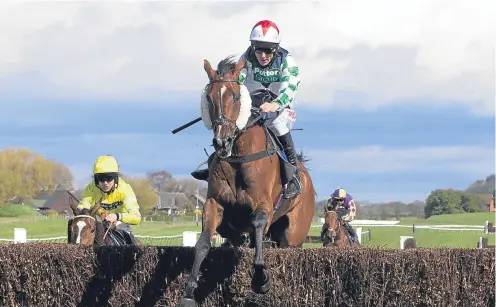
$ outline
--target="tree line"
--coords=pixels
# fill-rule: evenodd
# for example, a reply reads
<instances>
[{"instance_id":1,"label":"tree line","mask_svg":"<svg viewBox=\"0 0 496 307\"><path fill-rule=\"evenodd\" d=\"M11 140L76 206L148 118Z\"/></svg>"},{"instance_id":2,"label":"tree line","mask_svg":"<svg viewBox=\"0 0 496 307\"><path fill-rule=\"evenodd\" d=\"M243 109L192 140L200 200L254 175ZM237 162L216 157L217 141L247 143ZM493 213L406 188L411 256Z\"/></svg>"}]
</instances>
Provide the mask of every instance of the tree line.
<instances>
[{"instance_id":1,"label":"tree line","mask_svg":"<svg viewBox=\"0 0 496 307\"><path fill-rule=\"evenodd\" d=\"M34 198L41 194L49 194L57 190L74 190L74 178L69 168L61 163L46 158L41 155L22 148L7 148L0 151L0 204L10 203L15 204ZM495 176L493 173L484 180L479 180L470 185L466 190L441 189L433 190L425 201L416 201L411 203L395 202L369 204L357 201L357 218L364 219L381 219L411 217L423 217L427 218L433 215L469 212L489 211L487 206L490 201L490 194L494 196ZM150 172L140 178L121 174L124 179L131 184L137 196L143 214L147 214L158 204L158 194L166 192L175 192L184 193L188 198L196 194L205 197L207 190L206 184L192 179L185 179L176 178L166 170ZM187 202L184 208L191 212L194 208L194 202ZM317 202L317 208L322 208L327 200Z\"/></svg>"},{"instance_id":2,"label":"tree line","mask_svg":"<svg viewBox=\"0 0 496 307\"><path fill-rule=\"evenodd\" d=\"M0 151L0 203L19 203L23 200L31 198L42 192L52 191L58 189L71 189L73 186L73 176L69 169L64 165L60 163L46 159L42 156L25 149L12 149L8 148Z\"/></svg>"},{"instance_id":3,"label":"tree line","mask_svg":"<svg viewBox=\"0 0 496 307\"><path fill-rule=\"evenodd\" d=\"M63 164L46 158L39 154L23 148L7 148L0 151L0 204L19 204L34 199L40 195L51 195L58 190L74 190L74 177L69 168ZM177 179L166 171L149 172L144 176L129 176L124 173L119 175L132 186L138 200L142 214L147 215L158 203L158 193L167 192L179 192L184 193L188 196L195 194L198 187L200 194L205 195L207 190L193 179Z\"/></svg>"},{"instance_id":4,"label":"tree line","mask_svg":"<svg viewBox=\"0 0 496 307\"><path fill-rule=\"evenodd\" d=\"M438 215L459 213L484 212L488 212L488 206L495 192L495 175L493 174L488 176L485 180L478 180L470 185L465 190L445 189L436 189L431 192L425 201L420 200L410 203L406 203L397 201L382 203L372 203L364 201L356 200L357 208L356 219L399 219L407 217L428 218L433 215ZM322 200L317 203L317 208L320 208L319 212L322 212L322 208L328 200Z\"/></svg>"},{"instance_id":5,"label":"tree line","mask_svg":"<svg viewBox=\"0 0 496 307\"><path fill-rule=\"evenodd\" d=\"M465 190L443 189L437 189L431 192L426 200L425 213L425 217L427 218L433 215L460 213L483 212L488 212L488 206L494 197L495 191L495 174L491 174L484 180L478 180L470 185Z\"/></svg>"}]
</instances>

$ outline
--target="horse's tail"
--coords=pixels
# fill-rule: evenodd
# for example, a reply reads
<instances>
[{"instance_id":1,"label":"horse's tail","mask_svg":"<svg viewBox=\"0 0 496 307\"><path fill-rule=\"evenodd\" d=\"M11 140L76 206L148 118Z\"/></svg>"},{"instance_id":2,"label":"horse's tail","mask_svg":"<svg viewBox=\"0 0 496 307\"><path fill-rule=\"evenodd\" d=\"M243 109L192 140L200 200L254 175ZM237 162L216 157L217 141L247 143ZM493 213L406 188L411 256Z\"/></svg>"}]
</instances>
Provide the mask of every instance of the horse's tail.
<instances>
[{"instance_id":1,"label":"horse's tail","mask_svg":"<svg viewBox=\"0 0 496 307\"><path fill-rule=\"evenodd\" d=\"M305 155L303 151L299 151L301 152L297 153L297 158L306 168L305 163L311 160L307 155Z\"/></svg>"},{"instance_id":2,"label":"horse's tail","mask_svg":"<svg viewBox=\"0 0 496 307\"><path fill-rule=\"evenodd\" d=\"M311 160L311 158L309 158L302 150L298 153L297 154L297 159L302 163L305 168L305 169L310 170L305 163ZM314 193L316 197L318 196L316 191L314 191Z\"/></svg>"}]
</instances>

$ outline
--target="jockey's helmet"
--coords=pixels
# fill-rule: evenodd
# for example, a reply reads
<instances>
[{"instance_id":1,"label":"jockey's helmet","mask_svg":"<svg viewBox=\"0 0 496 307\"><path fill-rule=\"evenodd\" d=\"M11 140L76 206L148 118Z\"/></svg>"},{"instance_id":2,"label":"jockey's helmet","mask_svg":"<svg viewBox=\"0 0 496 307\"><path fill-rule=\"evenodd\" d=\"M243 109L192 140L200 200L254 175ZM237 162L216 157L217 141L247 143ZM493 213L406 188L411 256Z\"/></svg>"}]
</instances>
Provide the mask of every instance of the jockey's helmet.
<instances>
[{"instance_id":1,"label":"jockey's helmet","mask_svg":"<svg viewBox=\"0 0 496 307\"><path fill-rule=\"evenodd\" d=\"M99 156L95 162L93 171L95 183L97 186L99 181L104 181L115 180L115 184L117 184L118 178L119 167L117 161L113 156L109 155L105 155L103 156Z\"/></svg>"},{"instance_id":2,"label":"jockey's helmet","mask_svg":"<svg viewBox=\"0 0 496 307\"><path fill-rule=\"evenodd\" d=\"M345 190L342 188L337 188L333 193L331 197L334 199L339 200L344 200L346 198L347 194L346 190Z\"/></svg>"},{"instance_id":3,"label":"jockey's helmet","mask_svg":"<svg viewBox=\"0 0 496 307\"><path fill-rule=\"evenodd\" d=\"M278 26L273 22L269 20L263 20L256 23L253 27L251 32L250 37L251 44L254 49L264 49L274 51L277 49L281 41Z\"/></svg>"}]
</instances>

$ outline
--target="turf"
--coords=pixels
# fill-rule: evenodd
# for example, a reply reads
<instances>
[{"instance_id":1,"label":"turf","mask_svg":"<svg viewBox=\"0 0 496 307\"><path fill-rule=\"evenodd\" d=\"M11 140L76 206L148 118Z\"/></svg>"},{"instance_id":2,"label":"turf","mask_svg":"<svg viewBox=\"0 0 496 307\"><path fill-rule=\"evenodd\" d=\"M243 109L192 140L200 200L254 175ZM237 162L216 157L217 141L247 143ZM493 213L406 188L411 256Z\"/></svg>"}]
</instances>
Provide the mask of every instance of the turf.
<instances>
[{"instance_id":1,"label":"turf","mask_svg":"<svg viewBox=\"0 0 496 307\"><path fill-rule=\"evenodd\" d=\"M399 236L412 236L416 239L418 247L450 247L475 248L480 237L487 237L490 244L496 244L495 235L485 235L482 230L471 231L451 230L417 229L414 234L412 225L484 225L486 220L494 222L496 216L492 213L457 214L436 216L425 219L419 219L409 218L401 220L399 224L406 227L364 226L363 231L370 229L371 239L368 239L368 234L363 234L362 241L363 245L383 246L389 248L399 248ZM7 239L13 239L13 228L26 228L28 239L66 236L67 220L60 218L28 217L30 218L0 218L0 238ZM143 222L137 226L133 226L134 234L144 236L179 236L185 231L201 231L201 224L197 226L194 222L163 223L159 222ZM145 239L143 243L155 245L182 245L182 238L165 238L161 239ZM317 226L310 229L309 235L319 236L321 224L313 224ZM320 247L320 243L307 243L304 247Z\"/></svg>"}]
</instances>

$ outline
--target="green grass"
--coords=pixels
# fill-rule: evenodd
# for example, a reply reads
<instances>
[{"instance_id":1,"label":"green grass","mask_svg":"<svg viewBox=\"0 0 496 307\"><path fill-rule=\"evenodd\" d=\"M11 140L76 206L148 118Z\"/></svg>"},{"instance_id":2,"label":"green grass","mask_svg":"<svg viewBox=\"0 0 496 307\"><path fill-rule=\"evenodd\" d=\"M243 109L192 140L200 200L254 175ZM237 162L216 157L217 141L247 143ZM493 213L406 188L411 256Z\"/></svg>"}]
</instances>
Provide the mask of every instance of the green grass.
<instances>
[{"instance_id":1,"label":"green grass","mask_svg":"<svg viewBox=\"0 0 496 307\"><path fill-rule=\"evenodd\" d=\"M196 231L201 232L201 222L198 226L193 222L187 222L179 223L174 225L157 222L145 222L137 226L133 226L133 233L138 235L157 236L168 236L181 235L185 231Z\"/></svg>"},{"instance_id":2,"label":"green grass","mask_svg":"<svg viewBox=\"0 0 496 307\"><path fill-rule=\"evenodd\" d=\"M494 213L486 212L479 212L475 213L470 213L452 214L446 215L432 216L428 219L410 218L401 219L399 224L404 225L413 225L411 224L420 225L480 225L484 225L485 221L489 221L495 224L496 216Z\"/></svg>"},{"instance_id":3,"label":"green grass","mask_svg":"<svg viewBox=\"0 0 496 307\"><path fill-rule=\"evenodd\" d=\"M388 248L399 248L399 236L412 236L416 239L418 247L450 247L475 248L479 237L487 237L490 244L496 244L495 235L485 235L482 231L472 231L417 229L414 234L411 227L390 227L372 226L371 231L372 239L369 241L365 234L362 239L362 245L382 246ZM46 218L38 216L27 218L0 218L0 238L13 239L13 228L26 228L28 239L37 238L60 237L66 235L67 221L62 218ZM414 225L444 225L448 224L461 225L483 225L486 220L494 221L494 213L473 213L469 214L458 214L439 216L434 216L428 219L403 219L399 224L408 226ZM194 222L171 223L155 222L143 222L139 226L133 226L134 234L148 236L171 236L180 235L185 231L201 231L201 224L197 226ZM178 245L182 244L182 239L167 239L156 241L145 240L144 243L158 245L168 245L173 244ZM319 236L320 232L320 224L319 227L311 227L309 235ZM303 247L321 247L320 243L308 243ZM364 232L370 227L362 227Z\"/></svg>"},{"instance_id":4,"label":"green grass","mask_svg":"<svg viewBox=\"0 0 496 307\"><path fill-rule=\"evenodd\" d=\"M361 227L365 232L369 227L371 231L372 240L368 241L365 234L362 239L362 245L382 246L388 248L399 248L399 244L400 236L411 236L415 238L417 243L417 247L448 247L475 248L480 237L488 238L488 244L496 244L495 235L484 234L482 230L478 231L439 230L431 229L417 229L413 234L413 227L386 227L376 226L368 227ZM478 213L470 213L433 216L427 219L409 218L402 219L398 224L406 226L419 225L478 225L483 226L485 221L494 222L496 214L487 212L480 212ZM309 235L319 235L320 228L312 228ZM315 244L310 245L315 247Z\"/></svg>"},{"instance_id":5,"label":"green grass","mask_svg":"<svg viewBox=\"0 0 496 307\"><path fill-rule=\"evenodd\" d=\"M25 228L27 232L27 238L42 238L63 236L67 234L67 222L65 219L57 218L53 218L45 219L42 217L35 217L28 219L6 219L4 218L0 219L0 238L9 239L13 239L13 234L14 228Z\"/></svg>"},{"instance_id":6,"label":"green grass","mask_svg":"<svg viewBox=\"0 0 496 307\"><path fill-rule=\"evenodd\" d=\"M362 240L362 245L381 246L387 248L400 248L400 236L411 236L416 239L417 247L426 247L430 248L437 247L444 247L475 248L480 237L488 238L489 244L495 244L495 235L484 234L482 231L462 231L444 230L422 229L416 229L415 233L412 232L412 228L386 227L370 227L371 235L371 240L369 241L366 234L363 235ZM319 230L312 228L310 235L319 235ZM369 227L363 227L364 232ZM315 246L313 243L311 246Z\"/></svg>"},{"instance_id":7,"label":"green grass","mask_svg":"<svg viewBox=\"0 0 496 307\"><path fill-rule=\"evenodd\" d=\"M10 204L5 204L1 206L0 207L0 217L4 218L13 217L26 217L39 216L39 213L32 208L32 207L24 205Z\"/></svg>"},{"instance_id":8,"label":"green grass","mask_svg":"<svg viewBox=\"0 0 496 307\"><path fill-rule=\"evenodd\" d=\"M13 239L13 228L25 228L26 230L28 239L35 238L41 238L65 236L67 233L67 220L63 218L54 218L34 217L36 218L14 219L0 218L0 238ZM201 231L201 223L198 227L194 222L184 222L175 224L159 222L143 222L137 226L133 226L133 232L138 235L157 236L170 236L179 235L186 231Z\"/></svg>"}]
</instances>

